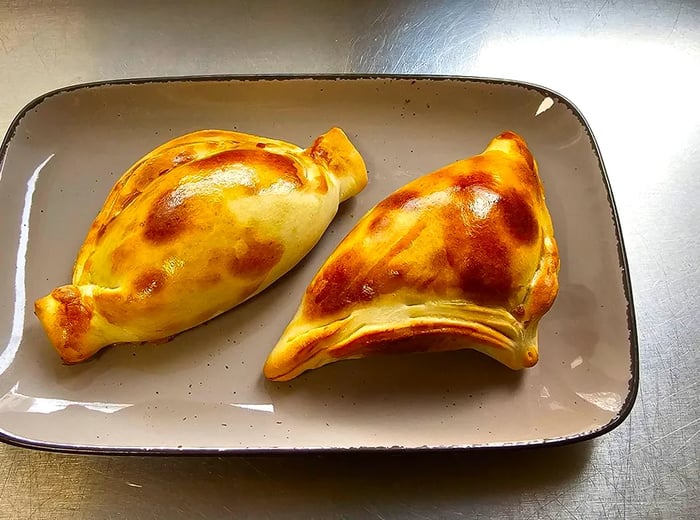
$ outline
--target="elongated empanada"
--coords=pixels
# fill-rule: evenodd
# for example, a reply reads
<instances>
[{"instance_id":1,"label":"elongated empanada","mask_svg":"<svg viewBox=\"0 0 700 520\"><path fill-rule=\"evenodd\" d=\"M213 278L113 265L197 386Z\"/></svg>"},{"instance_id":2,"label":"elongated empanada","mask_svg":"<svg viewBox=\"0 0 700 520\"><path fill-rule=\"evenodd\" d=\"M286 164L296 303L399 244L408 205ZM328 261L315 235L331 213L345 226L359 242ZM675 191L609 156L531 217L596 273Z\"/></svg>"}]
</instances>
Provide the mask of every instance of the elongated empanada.
<instances>
[{"instance_id":1,"label":"elongated empanada","mask_svg":"<svg viewBox=\"0 0 700 520\"><path fill-rule=\"evenodd\" d=\"M400 352L417 343L395 341L422 335L451 336L459 341L421 341L421 350L477 349L515 370L533 366L538 360L537 325L552 304L558 291L559 256L537 166L522 137L508 131L493 139L482 154L452 164L420 178L397 190L367 213L331 255L309 285L297 313L264 364L264 374L271 380L286 381L304 372L341 359L359 358L382 352Z\"/></svg>"},{"instance_id":2,"label":"elongated empanada","mask_svg":"<svg viewBox=\"0 0 700 520\"><path fill-rule=\"evenodd\" d=\"M60 287L35 302L35 310L52 343L63 360L70 363L86 359L105 346L116 343L161 340L206 321L253 296L291 269L317 242L336 213L340 202L360 192L368 182L363 159L342 131L334 127L305 150L285 142L237 132L213 130L195 132L167 142L138 161L118 181L95 220L78 255L71 284Z\"/></svg>"}]
</instances>

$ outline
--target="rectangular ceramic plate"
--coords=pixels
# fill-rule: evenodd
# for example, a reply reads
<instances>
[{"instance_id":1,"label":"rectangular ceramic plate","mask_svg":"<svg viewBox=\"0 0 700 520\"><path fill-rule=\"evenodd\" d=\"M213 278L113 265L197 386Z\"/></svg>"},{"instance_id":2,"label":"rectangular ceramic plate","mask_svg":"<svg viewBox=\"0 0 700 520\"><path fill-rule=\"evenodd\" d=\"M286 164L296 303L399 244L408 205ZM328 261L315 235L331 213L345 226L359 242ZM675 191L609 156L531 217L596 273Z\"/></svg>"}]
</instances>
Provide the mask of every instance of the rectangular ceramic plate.
<instances>
[{"instance_id":1,"label":"rectangular ceramic plate","mask_svg":"<svg viewBox=\"0 0 700 520\"><path fill-rule=\"evenodd\" d=\"M6 442L58 450L104 452L215 452L371 448L467 448L560 443L602 434L620 424L631 408L637 388L637 352L634 319L626 262L612 196L594 138L582 115L566 98L541 87L497 80L463 78L353 77L232 77L135 80L76 86L50 93L30 103L15 119L0 149L0 363L0 433ZM183 333L168 344L112 347L92 361L76 366L62 366L33 313L33 301L70 280L72 264L89 227L114 182L137 159L168 139L200 128L232 129L285 140L305 147L333 125L344 129L362 153L369 169L370 184L360 195L345 203L319 244L299 266L259 296L203 326ZM540 362L532 369L516 373L473 351L381 357L337 363L308 373L289 383L269 383L261 374L262 363L296 309L306 285L333 248L369 208L408 181L458 159L480 153L491 138L507 129L523 135L538 160L562 260L559 297L540 325Z\"/></svg>"}]
</instances>

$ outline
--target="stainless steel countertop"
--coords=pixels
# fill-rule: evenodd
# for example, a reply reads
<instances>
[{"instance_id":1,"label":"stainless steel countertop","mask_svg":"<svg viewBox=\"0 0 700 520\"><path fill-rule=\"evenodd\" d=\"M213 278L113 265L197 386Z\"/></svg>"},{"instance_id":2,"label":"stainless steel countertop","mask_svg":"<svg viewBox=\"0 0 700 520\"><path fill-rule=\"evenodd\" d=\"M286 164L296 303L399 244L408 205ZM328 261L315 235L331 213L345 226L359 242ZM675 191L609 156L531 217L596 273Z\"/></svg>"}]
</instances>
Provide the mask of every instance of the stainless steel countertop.
<instances>
[{"instance_id":1,"label":"stainless steel countertop","mask_svg":"<svg viewBox=\"0 0 700 520\"><path fill-rule=\"evenodd\" d=\"M478 453L367 454L255 457L160 458L59 455L0 445L0 518L190 518L195 517L500 518L699 518L700 346L700 146L700 3L693 0L575 1L421 2L262 2L0 1L0 133L25 103L46 91L72 83L124 77L226 73L385 72L495 76L542 84L569 96L588 119L598 139L617 202L629 258L637 314L641 363L641 389L631 416L613 432L590 442L555 448Z\"/></svg>"}]
</instances>

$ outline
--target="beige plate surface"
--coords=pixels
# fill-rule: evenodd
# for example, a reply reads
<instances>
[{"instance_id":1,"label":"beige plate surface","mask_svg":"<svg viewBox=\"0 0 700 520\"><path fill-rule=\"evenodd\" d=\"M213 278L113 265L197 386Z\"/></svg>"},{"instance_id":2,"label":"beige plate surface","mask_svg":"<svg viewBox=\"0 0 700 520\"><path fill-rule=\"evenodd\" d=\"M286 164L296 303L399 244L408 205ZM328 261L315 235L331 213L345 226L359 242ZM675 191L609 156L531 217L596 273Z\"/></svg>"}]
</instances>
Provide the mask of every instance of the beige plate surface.
<instances>
[{"instance_id":1,"label":"beige plate surface","mask_svg":"<svg viewBox=\"0 0 700 520\"><path fill-rule=\"evenodd\" d=\"M624 255L603 166L587 124L571 103L546 89L509 82L463 78L233 78L229 77L125 82L68 88L36 100L17 117L0 152L0 315L0 437L9 442L53 449L100 451L224 451L282 449L405 448L481 447L568 441L606 432L622 421L632 406L637 386L636 336ZM371 183L356 199L344 203L323 239L299 266L259 296L203 326L184 333L166 345L112 347L92 361L72 367L62 365L32 312L32 301L70 280L72 263L91 222L112 185L132 162L169 138L201 128L236 129L305 145L335 124L343 128L365 156ZM340 239L370 207L407 181L450 162L480 152L492 137L507 129L521 133L538 159L562 259L560 296L540 325L540 363L518 374L473 351L386 357L337 363L283 384L267 383L260 373L264 360L292 315L309 280Z\"/></svg>"}]
</instances>

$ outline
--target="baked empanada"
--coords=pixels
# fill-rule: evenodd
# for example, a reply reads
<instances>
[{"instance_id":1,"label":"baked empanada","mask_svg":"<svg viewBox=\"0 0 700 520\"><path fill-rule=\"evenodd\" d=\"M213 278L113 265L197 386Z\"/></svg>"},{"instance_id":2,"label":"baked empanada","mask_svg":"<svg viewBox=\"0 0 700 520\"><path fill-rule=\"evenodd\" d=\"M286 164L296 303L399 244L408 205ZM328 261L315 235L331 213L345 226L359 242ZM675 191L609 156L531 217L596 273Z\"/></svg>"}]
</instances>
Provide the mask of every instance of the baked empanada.
<instances>
[{"instance_id":1,"label":"baked empanada","mask_svg":"<svg viewBox=\"0 0 700 520\"><path fill-rule=\"evenodd\" d=\"M515 370L533 366L538 360L537 328L540 318L550 309L558 291L559 257L537 165L521 136L506 131L492 140L482 154L452 164L417 179L387 197L364 216L330 256L306 290L299 309L265 363L264 375L271 380L286 381L304 372L341 359L359 358L382 352L449 350L473 347ZM452 341L411 341L395 341L422 335L448 336Z\"/></svg>"},{"instance_id":2,"label":"baked empanada","mask_svg":"<svg viewBox=\"0 0 700 520\"><path fill-rule=\"evenodd\" d=\"M87 359L102 348L113 343L155 341L165 339L208 320L255 295L292 268L317 243L336 213L340 202L360 192L368 182L364 161L341 129L333 128L305 150L285 142L237 132L213 130L199 131L169 141L135 163L117 182L91 227L74 266L72 285L61 286L35 302L35 311L54 347L65 362L72 363Z\"/></svg>"}]
</instances>

